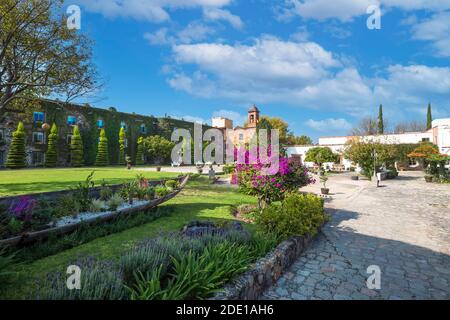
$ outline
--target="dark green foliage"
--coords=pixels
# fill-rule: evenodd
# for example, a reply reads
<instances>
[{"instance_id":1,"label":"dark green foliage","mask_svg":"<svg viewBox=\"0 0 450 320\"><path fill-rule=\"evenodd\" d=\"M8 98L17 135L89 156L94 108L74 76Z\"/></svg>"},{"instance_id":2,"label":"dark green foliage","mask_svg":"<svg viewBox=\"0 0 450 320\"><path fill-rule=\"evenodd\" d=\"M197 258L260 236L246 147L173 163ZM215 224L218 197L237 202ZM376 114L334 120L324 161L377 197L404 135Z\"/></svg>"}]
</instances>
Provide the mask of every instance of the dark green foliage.
<instances>
[{"instance_id":1,"label":"dark green foliage","mask_svg":"<svg viewBox=\"0 0 450 320\"><path fill-rule=\"evenodd\" d=\"M338 162L339 155L333 153L331 149L328 147L316 147L309 150L308 150L306 154L305 161L309 162L313 162L318 165L320 166L324 163L329 162Z\"/></svg>"},{"instance_id":2,"label":"dark green foliage","mask_svg":"<svg viewBox=\"0 0 450 320\"><path fill-rule=\"evenodd\" d=\"M432 111L431 104L428 105L427 114L427 130L433 129L432 128L432 122L433 120L432 115Z\"/></svg>"},{"instance_id":3,"label":"dark green foliage","mask_svg":"<svg viewBox=\"0 0 450 320\"><path fill-rule=\"evenodd\" d=\"M174 180L167 180L165 183L165 187L169 189L173 190L178 188L180 184L178 181Z\"/></svg>"},{"instance_id":4,"label":"dark green foliage","mask_svg":"<svg viewBox=\"0 0 450 320\"><path fill-rule=\"evenodd\" d=\"M160 186L156 186L154 190L156 196L160 198L161 198L167 195L172 191L170 190L164 186L162 185L158 185Z\"/></svg>"},{"instance_id":5,"label":"dark green foliage","mask_svg":"<svg viewBox=\"0 0 450 320\"><path fill-rule=\"evenodd\" d=\"M379 108L378 123L378 128L377 133L380 134L384 134L384 126L383 111L383 107L381 104Z\"/></svg>"},{"instance_id":6,"label":"dark green foliage","mask_svg":"<svg viewBox=\"0 0 450 320\"><path fill-rule=\"evenodd\" d=\"M25 140L25 132L23 123L19 122L17 129L13 134L12 142L10 146L6 163L6 168L17 169L26 167L26 163Z\"/></svg>"},{"instance_id":7,"label":"dark green foliage","mask_svg":"<svg viewBox=\"0 0 450 320\"><path fill-rule=\"evenodd\" d=\"M223 166L223 170L224 174L231 174L235 172L236 166L235 164L227 164Z\"/></svg>"},{"instance_id":8,"label":"dark green foliage","mask_svg":"<svg viewBox=\"0 0 450 320\"><path fill-rule=\"evenodd\" d=\"M108 140L104 129L101 129L100 134L100 136L98 144L98 148L95 165L98 166L106 166L109 164L108 145Z\"/></svg>"},{"instance_id":9,"label":"dark green foliage","mask_svg":"<svg viewBox=\"0 0 450 320\"><path fill-rule=\"evenodd\" d=\"M142 137L141 136L138 140L137 146L136 161L136 165L143 165L145 161L144 160L144 138Z\"/></svg>"},{"instance_id":10,"label":"dark green foliage","mask_svg":"<svg viewBox=\"0 0 450 320\"><path fill-rule=\"evenodd\" d=\"M8 254L6 249L1 247L0 248L0 292L2 287L1 285L6 281L9 276L13 274L12 269L13 268L11 268L15 261L14 254Z\"/></svg>"},{"instance_id":11,"label":"dark green foliage","mask_svg":"<svg viewBox=\"0 0 450 320\"><path fill-rule=\"evenodd\" d=\"M57 124L53 123L50 133L48 137L48 146L45 158L45 166L48 167L55 167L57 164L57 160L58 156L57 151L58 130L56 125Z\"/></svg>"},{"instance_id":12,"label":"dark green foliage","mask_svg":"<svg viewBox=\"0 0 450 320\"><path fill-rule=\"evenodd\" d=\"M84 154L83 142L79 131L78 126L74 126L70 149L71 155L71 165L74 167L79 167L84 165L84 159L83 152Z\"/></svg>"},{"instance_id":13,"label":"dark green foliage","mask_svg":"<svg viewBox=\"0 0 450 320\"><path fill-rule=\"evenodd\" d=\"M126 133L125 128L121 127L120 131L119 132L119 163L120 165L124 165L126 164L125 157L125 152L126 146L125 148Z\"/></svg>"},{"instance_id":14,"label":"dark green foliage","mask_svg":"<svg viewBox=\"0 0 450 320\"><path fill-rule=\"evenodd\" d=\"M145 146L145 150L148 157L153 164L165 164L170 162L171 153L174 146L172 142L160 136L152 136L146 138L144 142Z\"/></svg>"},{"instance_id":15,"label":"dark green foliage","mask_svg":"<svg viewBox=\"0 0 450 320\"><path fill-rule=\"evenodd\" d=\"M307 234L314 235L322 224L326 221L327 217L324 210L324 204L321 198L311 194L291 194L284 199L281 203L275 203L264 209L260 216L257 217L257 222L266 232L273 233L284 239L294 236L299 236Z\"/></svg>"}]
</instances>

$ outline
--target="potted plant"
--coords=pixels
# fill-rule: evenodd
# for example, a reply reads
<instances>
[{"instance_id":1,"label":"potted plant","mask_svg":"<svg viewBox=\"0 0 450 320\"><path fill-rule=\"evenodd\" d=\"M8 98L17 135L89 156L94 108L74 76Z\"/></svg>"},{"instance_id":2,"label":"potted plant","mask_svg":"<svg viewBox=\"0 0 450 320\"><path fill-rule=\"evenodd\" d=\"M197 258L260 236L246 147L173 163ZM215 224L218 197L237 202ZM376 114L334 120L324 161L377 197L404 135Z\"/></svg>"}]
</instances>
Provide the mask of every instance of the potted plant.
<instances>
[{"instance_id":1,"label":"potted plant","mask_svg":"<svg viewBox=\"0 0 450 320\"><path fill-rule=\"evenodd\" d=\"M324 195L328 195L329 193L329 188L326 187L326 184L328 180L328 177L325 175L321 176L320 175L320 180L323 186L323 188L321 188L321 193Z\"/></svg>"},{"instance_id":2,"label":"potted plant","mask_svg":"<svg viewBox=\"0 0 450 320\"><path fill-rule=\"evenodd\" d=\"M132 161L130 156L126 156L126 162L128 171L129 170L131 170L132 165Z\"/></svg>"},{"instance_id":3,"label":"potted plant","mask_svg":"<svg viewBox=\"0 0 450 320\"><path fill-rule=\"evenodd\" d=\"M161 170L161 166L157 166L156 169L157 172L160 172Z\"/></svg>"},{"instance_id":4,"label":"potted plant","mask_svg":"<svg viewBox=\"0 0 450 320\"><path fill-rule=\"evenodd\" d=\"M359 175L352 175L351 178L351 180L355 180L355 181L359 180Z\"/></svg>"},{"instance_id":5,"label":"potted plant","mask_svg":"<svg viewBox=\"0 0 450 320\"><path fill-rule=\"evenodd\" d=\"M428 183L432 183L433 181L433 176L429 174L426 174L425 177L424 176L426 182Z\"/></svg>"}]
</instances>

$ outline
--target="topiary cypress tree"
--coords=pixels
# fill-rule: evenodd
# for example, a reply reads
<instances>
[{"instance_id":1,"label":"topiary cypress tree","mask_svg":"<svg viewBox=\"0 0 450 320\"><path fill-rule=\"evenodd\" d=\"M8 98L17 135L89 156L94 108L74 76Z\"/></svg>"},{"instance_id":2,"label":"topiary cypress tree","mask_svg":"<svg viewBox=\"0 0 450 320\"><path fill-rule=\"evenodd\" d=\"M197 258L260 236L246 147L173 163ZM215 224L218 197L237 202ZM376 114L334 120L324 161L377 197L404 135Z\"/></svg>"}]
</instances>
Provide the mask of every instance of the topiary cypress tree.
<instances>
[{"instance_id":1,"label":"topiary cypress tree","mask_svg":"<svg viewBox=\"0 0 450 320\"><path fill-rule=\"evenodd\" d=\"M383 107L381 104L379 108L378 125L378 134L384 134L384 126L383 111Z\"/></svg>"},{"instance_id":2,"label":"topiary cypress tree","mask_svg":"<svg viewBox=\"0 0 450 320\"><path fill-rule=\"evenodd\" d=\"M431 105L429 102L427 113L427 130L433 129L432 128L432 120L433 122L432 115Z\"/></svg>"},{"instance_id":3,"label":"topiary cypress tree","mask_svg":"<svg viewBox=\"0 0 450 320\"><path fill-rule=\"evenodd\" d=\"M58 131L55 122L52 126L50 133L48 137L48 146L45 158L45 166L48 167L55 167L57 164L57 149Z\"/></svg>"},{"instance_id":4,"label":"topiary cypress tree","mask_svg":"<svg viewBox=\"0 0 450 320\"><path fill-rule=\"evenodd\" d=\"M101 129L99 141L98 145L98 149L95 164L97 166L106 166L109 164L108 151L108 142L105 131L104 129Z\"/></svg>"},{"instance_id":5,"label":"topiary cypress tree","mask_svg":"<svg viewBox=\"0 0 450 320\"><path fill-rule=\"evenodd\" d=\"M25 142L25 132L23 123L19 122L17 129L13 134L13 136L8 155L6 163L6 167L13 169L23 168L27 165L26 161Z\"/></svg>"},{"instance_id":6,"label":"topiary cypress tree","mask_svg":"<svg viewBox=\"0 0 450 320\"><path fill-rule=\"evenodd\" d=\"M74 126L70 149L71 153L71 165L74 167L78 167L83 166L84 162L83 155L83 144L81 136L79 131L78 126Z\"/></svg>"},{"instance_id":7,"label":"topiary cypress tree","mask_svg":"<svg viewBox=\"0 0 450 320\"><path fill-rule=\"evenodd\" d=\"M136 165L143 165L144 163L144 138L142 137L141 136L138 140L137 146L136 161Z\"/></svg>"},{"instance_id":8,"label":"topiary cypress tree","mask_svg":"<svg viewBox=\"0 0 450 320\"><path fill-rule=\"evenodd\" d=\"M119 133L119 163L120 165L124 165L126 164L125 157L125 150L126 132L124 128L122 126Z\"/></svg>"}]
</instances>

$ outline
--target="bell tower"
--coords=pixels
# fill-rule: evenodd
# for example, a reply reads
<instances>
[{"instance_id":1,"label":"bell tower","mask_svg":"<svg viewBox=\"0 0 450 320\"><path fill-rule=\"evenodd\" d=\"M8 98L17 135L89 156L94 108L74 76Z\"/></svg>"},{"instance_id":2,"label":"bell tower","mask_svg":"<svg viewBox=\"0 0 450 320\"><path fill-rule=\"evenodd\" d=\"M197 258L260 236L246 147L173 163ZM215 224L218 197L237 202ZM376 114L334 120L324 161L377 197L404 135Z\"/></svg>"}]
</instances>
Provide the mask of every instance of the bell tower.
<instances>
[{"instance_id":1,"label":"bell tower","mask_svg":"<svg viewBox=\"0 0 450 320\"><path fill-rule=\"evenodd\" d=\"M260 113L259 109L254 105L249 109L248 114L248 128L256 128L257 125L259 121L259 117Z\"/></svg>"}]
</instances>

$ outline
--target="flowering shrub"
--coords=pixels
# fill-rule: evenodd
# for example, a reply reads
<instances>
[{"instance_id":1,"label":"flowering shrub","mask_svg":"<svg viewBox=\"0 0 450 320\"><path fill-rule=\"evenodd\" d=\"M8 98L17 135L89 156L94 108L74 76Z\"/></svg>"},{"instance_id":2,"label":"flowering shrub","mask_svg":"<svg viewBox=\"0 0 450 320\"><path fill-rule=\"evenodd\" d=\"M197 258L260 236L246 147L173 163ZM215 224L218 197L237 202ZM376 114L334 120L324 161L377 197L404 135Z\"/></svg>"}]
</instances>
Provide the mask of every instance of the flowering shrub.
<instances>
[{"instance_id":1,"label":"flowering shrub","mask_svg":"<svg viewBox=\"0 0 450 320\"><path fill-rule=\"evenodd\" d=\"M33 199L29 196L23 196L16 202L12 204L9 211L13 217L19 220L28 222L31 221L33 212L37 205L37 201Z\"/></svg>"},{"instance_id":2,"label":"flowering shrub","mask_svg":"<svg viewBox=\"0 0 450 320\"><path fill-rule=\"evenodd\" d=\"M304 167L290 162L288 158L284 157L279 157L279 167L277 172L272 172L269 175L265 173L270 165L264 164L259 161L253 164L249 164L250 153L247 149L245 157L246 164L237 164L235 173L232 178L232 183L239 185L239 190L243 193L257 197L260 211L268 204L284 199L285 194L289 192L296 191L300 188L316 182L310 177L308 170Z\"/></svg>"}]
</instances>

